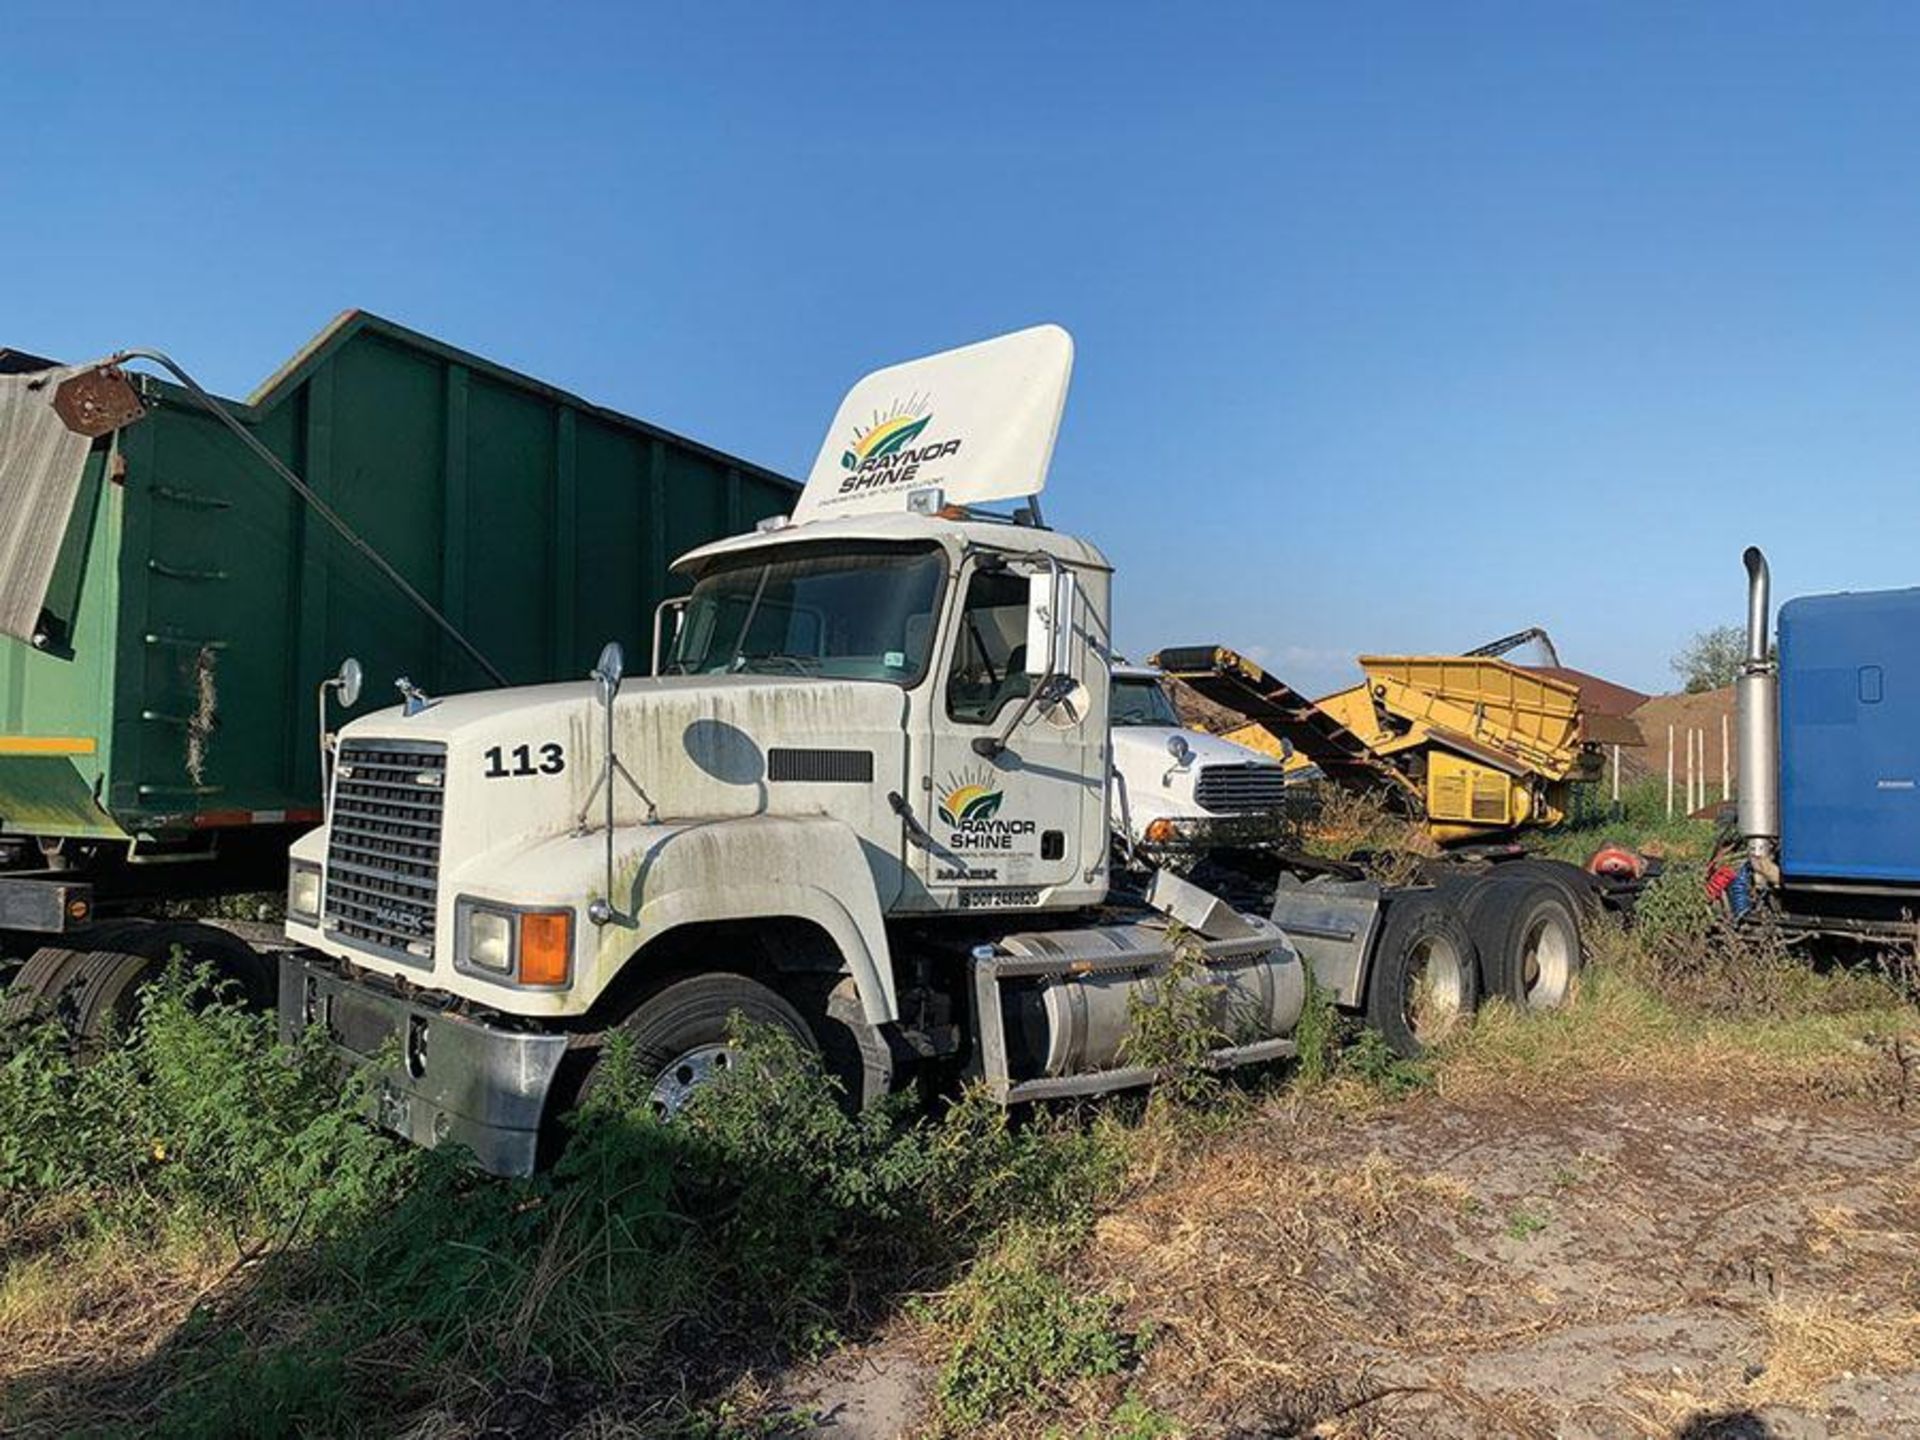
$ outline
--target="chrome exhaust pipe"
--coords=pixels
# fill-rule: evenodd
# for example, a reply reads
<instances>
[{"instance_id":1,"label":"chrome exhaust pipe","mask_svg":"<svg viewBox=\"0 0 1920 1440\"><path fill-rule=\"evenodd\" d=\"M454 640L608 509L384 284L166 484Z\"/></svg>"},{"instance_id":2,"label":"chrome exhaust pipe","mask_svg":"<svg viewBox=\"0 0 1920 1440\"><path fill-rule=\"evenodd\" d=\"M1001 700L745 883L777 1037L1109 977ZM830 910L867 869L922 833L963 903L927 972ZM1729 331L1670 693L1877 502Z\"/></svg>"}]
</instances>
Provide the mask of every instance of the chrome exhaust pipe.
<instances>
[{"instance_id":1,"label":"chrome exhaust pipe","mask_svg":"<svg viewBox=\"0 0 1920 1440\"><path fill-rule=\"evenodd\" d=\"M1743 559L1748 578L1747 653L1735 687L1738 737L1738 827L1757 876L1769 881L1778 879L1777 855L1780 836L1779 791L1778 676L1769 641L1770 597L1770 571L1764 555L1758 547L1747 547Z\"/></svg>"}]
</instances>

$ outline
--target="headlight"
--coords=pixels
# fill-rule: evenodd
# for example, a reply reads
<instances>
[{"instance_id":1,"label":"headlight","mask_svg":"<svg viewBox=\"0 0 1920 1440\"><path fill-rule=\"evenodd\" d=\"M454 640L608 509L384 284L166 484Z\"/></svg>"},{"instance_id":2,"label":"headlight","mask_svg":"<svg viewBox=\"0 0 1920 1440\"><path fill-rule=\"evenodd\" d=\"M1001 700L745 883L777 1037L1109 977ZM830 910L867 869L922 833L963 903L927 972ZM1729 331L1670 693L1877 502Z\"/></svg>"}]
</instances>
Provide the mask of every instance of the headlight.
<instances>
[{"instance_id":1,"label":"headlight","mask_svg":"<svg viewBox=\"0 0 1920 1440\"><path fill-rule=\"evenodd\" d=\"M320 917L322 898L322 874L320 865L296 860L290 863L286 907L289 918L308 923L317 923Z\"/></svg>"},{"instance_id":2,"label":"headlight","mask_svg":"<svg viewBox=\"0 0 1920 1440\"><path fill-rule=\"evenodd\" d=\"M559 988L570 983L573 918L571 909L541 910L497 909L482 901L462 899L458 906L460 944L457 967L528 987Z\"/></svg>"},{"instance_id":3,"label":"headlight","mask_svg":"<svg viewBox=\"0 0 1920 1440\"><path fill-rule=\"evenodd\" d=\"M513 957L513 917L494 911L475 909L468 912L466 931L466 958L472 965L505 975L511 968Z\"/></svg>"}]
</instances>

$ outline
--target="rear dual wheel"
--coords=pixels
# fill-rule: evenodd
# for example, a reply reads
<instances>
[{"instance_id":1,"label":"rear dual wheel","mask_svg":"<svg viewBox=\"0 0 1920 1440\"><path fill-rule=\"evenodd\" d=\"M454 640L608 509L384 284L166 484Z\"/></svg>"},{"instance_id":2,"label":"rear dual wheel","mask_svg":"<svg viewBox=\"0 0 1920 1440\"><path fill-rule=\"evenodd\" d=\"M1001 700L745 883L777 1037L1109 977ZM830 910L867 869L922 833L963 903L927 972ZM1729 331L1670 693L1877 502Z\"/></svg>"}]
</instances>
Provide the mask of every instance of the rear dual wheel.
<instances>
[{"instance_id":1,"label":"rear dual wheel","mask_svg":"<svg viewBox=\"0 0 1920 1440\"><path fill-rule=\"evenodd\" d=\"M217 982L231 982L248 1009L269 1009L274 1001L272 964L238 937L213 927L191 922L106 921L79 935L91 948L42 947L22 966L6 994L6 1012L13 1017L53 1019L63 1025L81 1055L96 1054L116 1037L125 1037L137 1018L144 990L161 976L177 953L187 968L209 964Z\"/></svg>"},{"instance_id":2,"label":"rear dual wheel","mask_svg":"<svg viewBox=\"0 0 1920 1440\"><path fill-rule=\"evenodd\" d=\"M1461 915L1438 892L1415 892L1396 897L1389 903L1368 983L1367 1021L1401 1058L1416 1058L1454 1034L1469 1020L1480 999L1479 967L1473 942Z\"/></svg>"},{"instance_id":3,"label":"rear dual wheel","mask_svg":"<svg viewBox=\"0 0 1920 1440\"><path fill-rule=\"evenodd\" d=\"M1484 993L1504 998L1520 1010L1549 1010L1567 1003L1583 961L1583 944L1578 910L1563 886L1550 879L1516 875L1485 880L1467 894L1463 909L1480 958Z\"/></svg>"}]
</instances>

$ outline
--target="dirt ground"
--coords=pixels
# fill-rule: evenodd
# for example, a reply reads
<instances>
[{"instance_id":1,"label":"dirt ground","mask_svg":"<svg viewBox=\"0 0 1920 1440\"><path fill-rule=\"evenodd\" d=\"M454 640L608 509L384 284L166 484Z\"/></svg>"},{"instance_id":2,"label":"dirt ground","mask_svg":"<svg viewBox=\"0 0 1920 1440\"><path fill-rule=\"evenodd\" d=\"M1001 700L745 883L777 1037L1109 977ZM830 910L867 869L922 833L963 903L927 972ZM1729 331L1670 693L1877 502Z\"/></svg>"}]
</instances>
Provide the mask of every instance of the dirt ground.
<instances>
[{"instance_id":1,"label":"dirt ground","mask_svg":"<svg viewBox=\"0 0 1920 1440\"><path fill-rule=\"evenodd\" d=\"M1762 1437L1920 1436L1920 1130L1892 1100L1827 1095L1802 1083L1769 1088L1731 1079L1677 1087L1664 1077L1612 1075L1518 1102L1492 1088L1465 1097L1428 1094L1356 1114L1290 1100L1149 1181L1101 1224L1090 1263L1096 1283L1125 1298L1129 1320L1153 1337L1126 1388L1196 1436L1371 1435L1399 1436ZM791 1403L814 1410L824 1440L878 1440L921 1428L932 1379L904 1333L787 1383ZM1056 1434L1102 1435L1097 1418L1120 1392L1118 1382ZM1044 1433L1038 1420L1006 1433Z\"/></svg>"},{"instance_id":2,"label":"dirt ground","mask_svg":"<svg viewBox=\"0 0 1920 1440\"><path fill-rule=\"evenodd\" d=\"M1737 779L1738 747L1734 687L1730 686L1695 694L1678 693L1653 697L1634 711L1630 717L1640 730L1646 744L1641 748L1622 748L1622 777L1628 782L1644 777L1665 777L1669 727L1674 734L1676 784L1684 786L1686 748L1685 733L1690 729L1698 730L1704 739L1704 769L1709 799L1718 801L1722 787L1722 721L1726 721L1727 749L1725 757L1728 777Z\"/></svg>"}]
</instances>

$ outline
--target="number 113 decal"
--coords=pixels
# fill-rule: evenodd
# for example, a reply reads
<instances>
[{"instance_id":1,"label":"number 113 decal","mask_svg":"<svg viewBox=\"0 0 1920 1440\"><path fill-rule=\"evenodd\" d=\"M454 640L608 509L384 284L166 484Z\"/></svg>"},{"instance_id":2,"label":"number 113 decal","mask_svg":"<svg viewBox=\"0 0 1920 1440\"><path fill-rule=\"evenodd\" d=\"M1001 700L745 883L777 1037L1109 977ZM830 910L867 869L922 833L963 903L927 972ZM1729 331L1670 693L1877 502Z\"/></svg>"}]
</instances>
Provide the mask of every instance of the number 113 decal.
<instances>
[{"instance_id":1,"label":"number 113 decal","mask_svg":"<svg viewBox=\"0 0 1920 1440\"><path fill-rule=\"evenodd\" d=\"M531 777L537 774L555 775L565 771L564 749L558 742L547 742L536 747L523 744L509 748L497 746L486 749L484 779ZM540 760L535 762L536 749Z\"/></svg>"}]
</instances>

